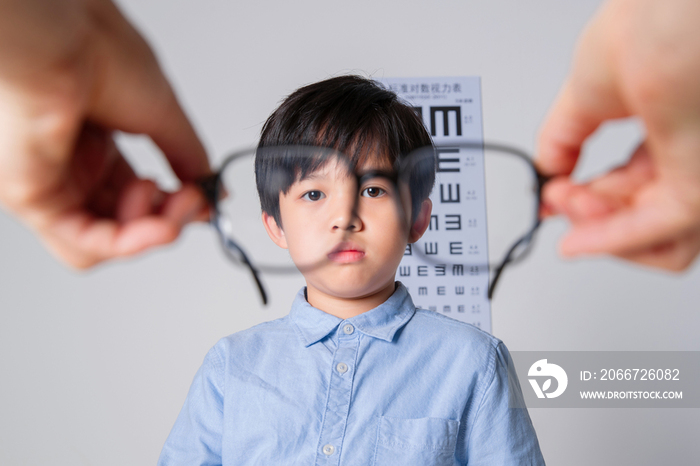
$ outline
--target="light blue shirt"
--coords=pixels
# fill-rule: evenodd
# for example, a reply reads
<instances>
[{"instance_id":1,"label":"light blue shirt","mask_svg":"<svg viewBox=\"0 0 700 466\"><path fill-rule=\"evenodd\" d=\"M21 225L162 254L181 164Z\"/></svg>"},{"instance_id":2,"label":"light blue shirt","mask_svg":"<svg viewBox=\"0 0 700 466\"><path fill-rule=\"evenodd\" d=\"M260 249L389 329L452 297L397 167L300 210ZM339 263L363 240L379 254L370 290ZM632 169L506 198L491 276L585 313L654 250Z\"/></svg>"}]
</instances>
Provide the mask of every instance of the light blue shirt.
<instances>
[{"instance_id":1,"label":"light blue shirt","mask_svg":"<svg viewBox=\"0 0 700 466\"><path fill-rule=\"evenodd\" d=\"M301 289L288 316L223 338L209 351L193 382L184 405L162 451L158 465L170 465L339 465L344 466L399 465L403 466L472 465L538 465L545 464L527 410L509 407L509 397L523 398L510 356L503 342L476 328L427 310L416 309L405 287L399 283L394 294L379 307L344 321L309 305Z\"/></svg>"}]
</instances>

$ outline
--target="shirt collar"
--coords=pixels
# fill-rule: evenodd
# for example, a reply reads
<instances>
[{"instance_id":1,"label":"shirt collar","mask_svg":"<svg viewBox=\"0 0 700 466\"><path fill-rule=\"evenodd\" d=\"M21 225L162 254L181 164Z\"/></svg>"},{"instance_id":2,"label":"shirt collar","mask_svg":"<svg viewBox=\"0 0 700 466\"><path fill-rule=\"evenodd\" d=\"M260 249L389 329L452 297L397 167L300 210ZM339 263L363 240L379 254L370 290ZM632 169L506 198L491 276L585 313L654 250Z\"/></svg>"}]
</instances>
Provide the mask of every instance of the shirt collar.
<instances>
[{"instance_id":1,"label":"shirt collar","mask_svg":"<svg viewBox=\"0 0 700 466\"><path fill-rule=\"evenodd\" d=\"M407 323L415 313L415 307L409 294L403 284L397 281L397 288L390 298L378 307L346 320L358 330L367 335L387 341L392 341L395 333ZM305 288L302 288L296 296L290 312L290 318L303 343L307 347L323 339L336 329L344 320L313 307L307 301L305 295Z\"/></svg>"}]
</instances>

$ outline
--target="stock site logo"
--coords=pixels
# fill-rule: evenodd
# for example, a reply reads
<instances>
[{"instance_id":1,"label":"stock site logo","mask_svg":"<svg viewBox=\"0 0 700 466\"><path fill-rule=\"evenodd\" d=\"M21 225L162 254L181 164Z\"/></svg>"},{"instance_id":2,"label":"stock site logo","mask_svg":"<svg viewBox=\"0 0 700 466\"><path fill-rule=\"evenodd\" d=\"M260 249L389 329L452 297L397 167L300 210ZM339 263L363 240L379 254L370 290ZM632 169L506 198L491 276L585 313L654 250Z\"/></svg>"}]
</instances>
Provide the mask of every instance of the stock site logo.
<instances>
[{"instance_id":1,"label":"stock site logo","mask_svg":"<svg viewBox=\"0 0 700 466\"><path fill-rule=\"evenodd\" d=\"M542 359L535 362L530 368L528 372L528 377L536 377L528 379L538 398L555 398L561 395L566 389L568 382L568 378L566 373L563 368L555 364L548 363L546 359ZM557 383L555 391L548 392L552 384L552 379L555 379ZM537 378L545 379L540 387Z\"/></svg>"}]
</instances>

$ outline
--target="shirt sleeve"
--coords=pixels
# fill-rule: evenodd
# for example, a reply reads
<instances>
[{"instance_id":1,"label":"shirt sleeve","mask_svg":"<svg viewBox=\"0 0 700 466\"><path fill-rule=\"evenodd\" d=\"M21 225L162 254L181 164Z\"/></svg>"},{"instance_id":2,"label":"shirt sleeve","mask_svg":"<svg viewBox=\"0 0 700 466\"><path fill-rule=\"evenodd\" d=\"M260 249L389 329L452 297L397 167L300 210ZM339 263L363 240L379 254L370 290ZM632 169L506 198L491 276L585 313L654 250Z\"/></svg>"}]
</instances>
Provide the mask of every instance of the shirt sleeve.
<instances>
[{"instance_id":1,"label":"shirt sleeve","mask_svg":"<svg viewBox=\"0 0 700 466\"><path fill-rule=\"evenodd\" d=\"M522 466L535 465L539 466L545 464L534 429L525 405L521 389L510 354L503 343L499 342L496 348L493 376L481 399L470 432L466 434L468 466L505 465L517 465Z\"/></svg>"},{"instance_id":2,"label":"shirt sleeve","mask_svg":"<svg viewBox=\"0 0 700 466\"><path fill-rule=\"evenodd\" d=\"M213 466L222 464L221 454L223 415L223 363L214 346L207 354L202 365L195 376L183 407L169 435L163 448L157 466L174 466L178 465L197 466Z\"/></svg>"}]
</instances>

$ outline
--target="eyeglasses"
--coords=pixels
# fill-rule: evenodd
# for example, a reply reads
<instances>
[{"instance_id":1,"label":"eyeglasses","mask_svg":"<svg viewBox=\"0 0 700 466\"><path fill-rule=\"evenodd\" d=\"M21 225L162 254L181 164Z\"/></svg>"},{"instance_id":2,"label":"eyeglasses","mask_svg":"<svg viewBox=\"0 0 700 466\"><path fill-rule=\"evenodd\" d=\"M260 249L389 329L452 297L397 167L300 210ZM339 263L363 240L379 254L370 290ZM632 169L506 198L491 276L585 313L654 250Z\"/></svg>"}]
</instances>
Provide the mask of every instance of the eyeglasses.
<instances>
[{"instance_id":1,"label":"eyeglasses","mask_svg":"<svg viewBox=\"0 0 700 466\"><path fill-rule=\"evenodd\" d=\"M365 170L362 157L347 156L331 149L307 146L264 147L233 152L224 159L217 172L199 182L212 208L211 223L218 235L225 254L234 264L248 268L265 304L269 301L260 274L291 274L299 272L286 251L276 246L268 237L260 219L261 213L254 163L257 152L262 162L258 168L262 197L276 198L300 177L309 175L332 160L339 162L356 180L358 200L364 187L373 177L389 180L396 189L396 213L410 225L412 193L435 167L436 181L430 197L433 203L433 211L425 236L406 250L424 263L445 269L459 267L468 270L488 269L490 277L487 295L490 300L505 267L524 259L532 248L535 234L540 225L539 211L542 187L549 179L539 173L526 152L510 146L490 143L459 143L423 148L401 158L391 168L384 170Z\"/></svg>"}]
</instances>

